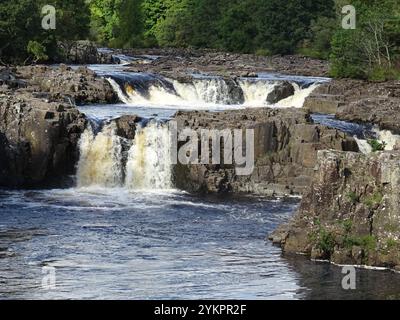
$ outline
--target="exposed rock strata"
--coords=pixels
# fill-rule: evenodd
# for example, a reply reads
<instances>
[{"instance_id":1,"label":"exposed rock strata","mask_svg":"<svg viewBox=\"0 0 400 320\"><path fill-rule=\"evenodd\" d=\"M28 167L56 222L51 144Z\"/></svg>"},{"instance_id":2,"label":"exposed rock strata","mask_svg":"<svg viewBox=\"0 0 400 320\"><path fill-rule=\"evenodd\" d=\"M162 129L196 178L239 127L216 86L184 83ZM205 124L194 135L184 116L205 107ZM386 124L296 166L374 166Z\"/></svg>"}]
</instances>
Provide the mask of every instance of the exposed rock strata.
<instances>
[{"instance_id":1,"label":"exposed rock strata","mask_svg":"<svg viewBox=\"0 0 400 320\"><path fill-rule=\"evenodd\" d=\"M131 49L129 50L117 50L116 53L121 53L135 56L152 55L160 58L144 63L141 59L131 63L129 70L139 72L154 72L169 77L176 78L177 74L198 73L207 73L221 76L240 77L256 77L258 72L277 72L285 74L308 76L327 76L329 69L328 62L297 55L289 56L274 56L270 57L247 54L224 53L213 50L170 49Z\"/></svg>"},{"instance_id":2,"label":"exposed rock strata","mask_svg":"<svg viewBox=\"0 0 400 320\"><path fill-rule=\"evenodd\" d=\"M318 163L311 188L305 193L298 212L292 220L286 225L282 226L270 236L271 240L281 245L285 253L304 253L315 259L327 259L338 264L344 264L367 265L400 269L400 219L399 215L400 201L399 191L400 185L400 154L395 152L388 152L366 155L358 153L331 151L319 151L318 156Z\"/></svg>"},{"instance_id":3,"label":"exposed rock strata","mask_svg":"<svg viewBox=\"0 0 400 320\"><path fill-rule=\"evenodd\" d=\"M232 165L190 165L186 166L178 165L175 171L175 182L177 187L191 192L251 192L261 194L299 194L310 185L316 160L317 150L332 149L350 151L358 151L357 145L352 137L348 137L344 134L336 130L313 124L306 112L298 109L266 109L251 109L218 113L206 112L178 112L175 117L179 128L188 127L195 130L208 129L243 129L247 128L255 130L255 171L249 176L237 176Z\"/></svg>"}]
</instances>

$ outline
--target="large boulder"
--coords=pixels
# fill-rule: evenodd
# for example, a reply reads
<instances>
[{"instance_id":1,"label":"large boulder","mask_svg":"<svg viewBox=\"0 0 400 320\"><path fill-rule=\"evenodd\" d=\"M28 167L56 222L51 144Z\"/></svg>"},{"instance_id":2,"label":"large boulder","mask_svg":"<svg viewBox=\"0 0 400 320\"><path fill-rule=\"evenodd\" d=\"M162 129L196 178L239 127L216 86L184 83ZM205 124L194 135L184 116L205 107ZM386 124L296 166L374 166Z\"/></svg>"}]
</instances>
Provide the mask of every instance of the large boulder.
<instances>
[{"instance_id":1,"label":"large boulder","mask_svg":"<svg viewBox=\"0 0 400 320\"><path fill-rule=\"evenodd\" d=\"M276 84L274 88L268 95L266 99L269 104L275 104L282 100L294 95L295 91L294 87L293 86L290 82L284 81L284 82Z\"/></svg>"},{"instance_id":2,"label":"large boulder","mask_svg":"<svg viewBox=\"0 0 400 320\"><path fill-rule=\"evenodd\" d=\"M238 83L233 79L229 78L224 79L224 80L228 88L229 102L232 104L243 104L245 101L244 93L242 89Z\"/></svg>"},{"instance_id":3,"label":"large boulder","mask_svg":"<svg viewBox=\"0 0 400 320\"><path fill-rule=\"evenodd\" d=\"M270 236L271 240L280 245L286 253L304 253L315 259L327 259L338 264L350 264L394 268L400 268L400 198L399 194L400 186L400 152L384 152L366 155L357 153L326 150L318 152L318 164L316 168L311 188L304 194L300 207L293 219L287 224L282 226Z\"/></svg>"},{"instance_id":4,"label":"large boulder","mask_svg":"<svg viewBox=\"0 0 400 320\"><path fill-rule=\"evenodd\" d=\"M0 186L13 187L23 187L64 186L71 182L68 177L75 172L75 165L78 159L78 141L86 125L86 119L78 110L67 104L57 103L48 103L29 94L25 93L17 96L10 94L0 95Z\"/></svg>"}]
</instances>

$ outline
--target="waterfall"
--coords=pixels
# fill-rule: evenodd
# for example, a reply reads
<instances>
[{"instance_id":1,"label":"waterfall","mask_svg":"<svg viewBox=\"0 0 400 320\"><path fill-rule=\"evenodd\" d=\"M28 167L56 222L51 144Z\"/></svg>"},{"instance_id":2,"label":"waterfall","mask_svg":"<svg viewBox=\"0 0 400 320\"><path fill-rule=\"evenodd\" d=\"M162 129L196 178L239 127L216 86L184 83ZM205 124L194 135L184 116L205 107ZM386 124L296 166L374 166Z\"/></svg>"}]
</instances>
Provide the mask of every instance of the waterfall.
<instances>
[{"instance_id":1,"label":"waterfall","mask_svg":"<svg viewBox=\"0 0 400 320\"><path fill-rule=\"evenodd\" d=\"M167 125L152 122L144 128L139 128L132 146L129 152L126 173L126 180L125 184L128 189L172 189L172 169L170 149L171 144L169 131Z\"/></svg>"},{"instance_id":2,"label":"waterfall","mask_svg":"<svg viewBox=\"0 0 400 320\"><path fill-rule=\"evenodd\" d=\"M223 79L213 78L208 79L197 79L190 83L181 83L175 80L173 81L173 85L177 93L181 99L181 103L187 102L191 102L203 104L228 105L236 103L235 102L230 95L229 88L225 81Z\"/></svg>"},{"instance_id":3,"label":"waterfall","mask_svg":"<svg viewBox=\"0 0 400 320\"><path fill-rule=\"evenodd\" d=\"M249 81L241 80L239 83L242 90L243 90L245 101L245 105L252 106L265 106L267 99L268 95L272 92L275 87L276 83L275 82L255 81Z\"/></svg>"},{"instance_id":4,"label":"waterfall","mask_svg":"<svg viewBox=\"0 0 400 320\"><path fill-rule=\"evenodd\" d=\"M357 138L355 135L354 138L356 142L361 153L366 154L368 154L372 152L372 148L370 144L369 144L367 140Z\"/></svg>"},{"instance_id":5,"label":"waterfall","mask_svg":"<svg viewBox=\"0 0 400 320\"><path fill-rule=\"evenodd\" d=\"M121 139L115 133L115 124L112 123L105 126L101 132L95 135L90 125L83 134L80 140L80 159L78 163L77 178L77 183L78 187L98 186L101 187L118 187L121 183L123 174L122 161L122 154Z\"/></svg>"},{"instance_id":6,"label":"waterfall","mask_svg":"<svg viewBox=\"0 0 400 320\"><path fill-rule=\"evenodd\" d=\"M395 149L396 147L400 147L400 136L398 135L393 134L391 131L387 130L380 130L376 127L373 131L376 140L380 143L384 143L385 145L385 151L391 151ZM371 153L373 150L371 145L369 144L367 139L360 139L355 136L355 139L361 152L365 154Z\"/></svg>"},{"instance_id":7,"label":"waterfall","mask_svg":"<svg viewBox=\"0 0 400 320\"><path fill-rule=\"evenodd\" d=\"M107 78L122 102L129 105L136 106L145 106L161 108L179 107L181 109L208 109L212 108L221 109L229 109L241 107L265 107L265 106L286 108L291 107L301 108L306 98L317 88L319 84L315 83L305 88L292 81L290 82L293 86L295 90L294 95L280 101L274 105L269 105L267 101L268 96L283 80L254 79L228 80L220 78L198 78L194 79L189 82L180 82L176 80L170 80L156 75L146 74L115 74Z\"/></svg>"},{"instance_id":8,"label":"waterfall","mask_svg":"<svg viewBox=\"0 0 400 320\"><path fill-rule=\"evenodd\" d=\"M377 134L378 140L385 143L385 150L391 151L395 149L396 145L400 147L400 136L398 135L393 134L391 131L387 130L374 130Z\"/></svg>"},{"instance_id":9,"label":"waterfall","mask_svg":"<svg viewBox=\"0 0 400 320\"><path fill-rule=\"evenodd\" d=\"M172 189L172 169L170 151L171 144L169 131L167 125L151 122L148 126L138 129L134 140L127 140L116 135L116 126L114 122L105 125L99 133L95 134L90 125L82 135L79 143L80 151L80 157L77 169L77 187L98 187L109 188L124 187L135 190L142 189L159 190ZM125 154L123 145L132 145L129 149L127 159Z\"/></svg>"},{"instance_id":10,"label":"waterfall","mask_svg":"<svg viewBox=\"0 0 400 320\"><path fill-rule=\"evenodd\" d=\"M106 78L107 81L109 82L113 89L117 94L119 98L122 102L126 104L130 104L132 102L128 96L124 93L119 85L114 79L110 78Z\"/></svg>"},{"instance_id":11,"label":"waterfall","mask_svg":"<svg viewBox=\"0 0 400 320\"><path fill-rule=\"evenodd\" d=\"M289 107L302 108L304 104L305 100L320 84L316 83L306 88L304 88L300 87L297 83L292 83L295 89L295 94L285 99L278 102L277 104L278 106L283 108L285 107Z\"/></svg>"}]
</instances>

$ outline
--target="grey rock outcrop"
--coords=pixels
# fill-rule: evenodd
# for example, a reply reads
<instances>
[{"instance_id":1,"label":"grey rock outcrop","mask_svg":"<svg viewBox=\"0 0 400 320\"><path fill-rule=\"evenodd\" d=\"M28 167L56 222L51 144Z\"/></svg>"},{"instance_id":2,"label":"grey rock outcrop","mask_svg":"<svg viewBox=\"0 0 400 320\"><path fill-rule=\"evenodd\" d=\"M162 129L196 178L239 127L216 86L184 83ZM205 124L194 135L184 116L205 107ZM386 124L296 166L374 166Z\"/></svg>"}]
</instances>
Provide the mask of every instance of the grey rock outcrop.
<instances>
[{"instance_id":1,"label":"grey rock outcrop","mask_svg":"<svg viewBox=\"0 0 400 320\"><path fill-rule=\"evenodd\" d=\"M78 158L78 140L86 125L86 119L77 109L63 103L48 103L29 94L28 93L18 95L8 94L0 95L0 186L20 188L25 187L62 186L69 183L69 176L73 174L75 169L75 164Z\"/></svg>"},{"instance_id":2,"label":"grey rock outcrop","mask_svg":"<svg viewBox=\"0 0 400 320\"><path fill-rule=\"evenodd\" d=\"M399 214L400 202L399 190L400 186L400 152L387 152L365 155L358 153L331 151L326 150L318 152L318 164L316 168L311 188L304 194L299 211L289 223L280 227L269 237L273 242L280 244L286 253L304 253L314 259L327 259L338 264L344 264L365 265L392 268L400 268L400 218Z\"/></svg>"},{"instance_id":3,"label":"grey rock outcrop","mask_svg":"<svg viewBox=\"0 0 400 320\"><path fill-rule=\"evenodd\" d=\"M75 70L65 65L61 65L58 67L38 66L20 67L18 69L19 77L24 80L29 84L29 90L32 92L39 92L50 101L64 101L73 104L116 103L119 99L111 86L106 80L98 76L91 70L86 67L80 67Z\"/></svg>"},{"instance_id":4,"label":"grey rock outcrop","mask_svg":"<svg viewBox=\"0 0 400 320\"><path fill-rule=\"evenodd\" d=\"M58 62L81 65L86 64L113 64L114 60L111 52L103 51L99 51L95 43L84 40L79 41L67 41L58 43L58 49L59 53Z\"/></svg>"}]
</instances>

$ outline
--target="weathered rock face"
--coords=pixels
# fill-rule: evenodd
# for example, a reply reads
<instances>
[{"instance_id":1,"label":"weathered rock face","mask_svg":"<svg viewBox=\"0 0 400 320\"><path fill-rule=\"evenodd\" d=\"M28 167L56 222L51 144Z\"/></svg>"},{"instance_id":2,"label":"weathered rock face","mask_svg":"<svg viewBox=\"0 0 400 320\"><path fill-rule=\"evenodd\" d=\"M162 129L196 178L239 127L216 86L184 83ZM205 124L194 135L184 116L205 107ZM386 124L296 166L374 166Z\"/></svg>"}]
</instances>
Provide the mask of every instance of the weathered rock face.
<instances>
[{"instance_id":1,"label":"weathered rock face","mask_svg":"<svg viewBox=\"0 0 400 320\"><path fill-rule=\"evenodd\" d=\"M299 194L311 184L312 176L318 150L329 149L352 151L359 151L355 140L336 130L313 124L306 112L298 109L266 109L251 109L218 113L206 112L178 112L175 117L178 124L178 129L188 127L195 130L208 129L254 129L255 137L255 168L251 175L243 176L238 176L233 165L178 165L175 170L175 183L177 187L190 192L250 192L269 195L278 194Z\"/></svg>"},{"instance_id":2,"label":"weathered rock face","mask_svg":"<svg viewBox=\"0 0 400 320\"><path fill-rule=\"evenodd\" d=\"M304 253L315 259L330 259L333 263L344 264L367 265L382 267L400 268L400 196L399 192L400 184L400 152L388 152L366 155L358 153L331 151L319 151L318 156L318 165L316 169L311 189L305 193L299 210L291 222L281 227L271 235L270 239L282 246L284 251L288 253Z\"/></svg>"},{"instance_id":3,"label":"weathered rock face","mask_svg":"<svg viewBox=\"0 0 400 320\"><path fill-rule=\"evenodd\" d=\"M81 67L75 70L65 65L58 67L38 66L30 67L18 67L18 76L29 84L29 90L32 92L38 92L50 101L64 101L73 104L116 103L118 98L111 86L106 80L98 76L92 71L85 67Z\"/></svg>"},{"instance_id":4,"label":"weathered rock face","mask_svg":"<svg viewBox=\"0 0 400 320\"><path fill-rule=\"evenodd\" d=\"M62 186L68 183L68 176L74 173L74 167L78 157L78 140L86 125L86 119L78 110L66 104L56 103L47 103L40 99L34 97L28 93L17 95L11 94L0 95L0 186L13 187Z\"/></svg>"}]
</instances>

